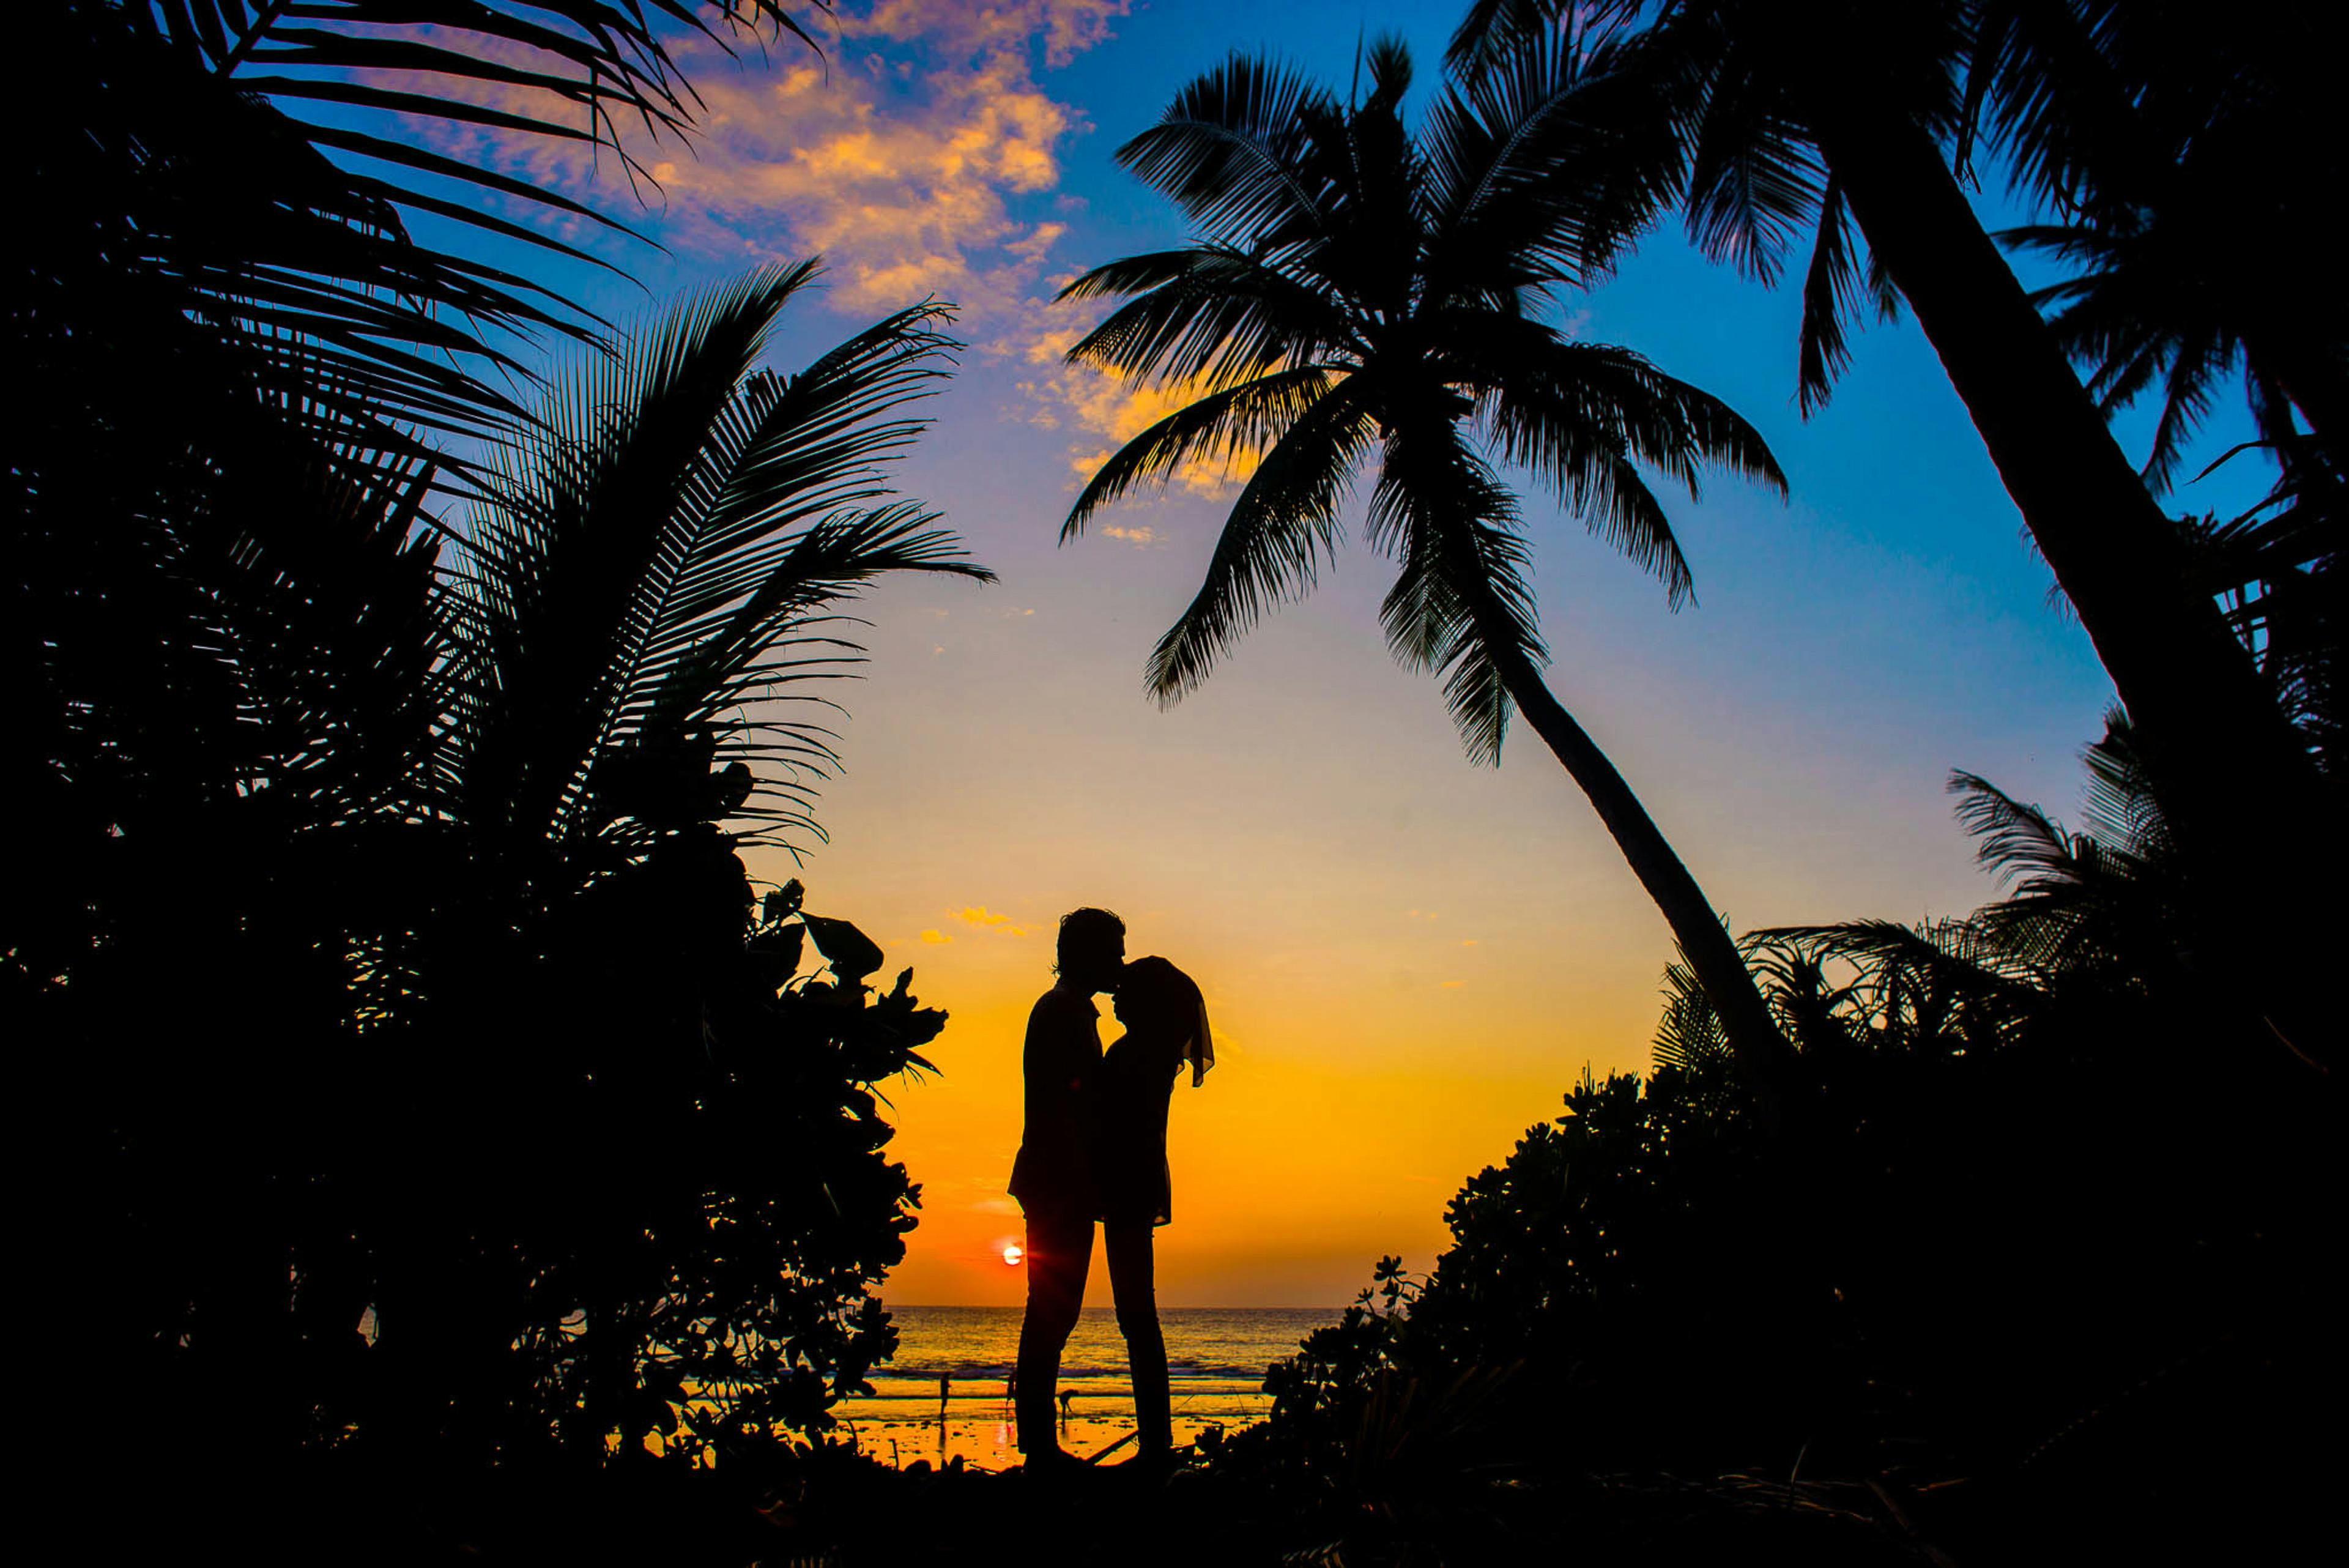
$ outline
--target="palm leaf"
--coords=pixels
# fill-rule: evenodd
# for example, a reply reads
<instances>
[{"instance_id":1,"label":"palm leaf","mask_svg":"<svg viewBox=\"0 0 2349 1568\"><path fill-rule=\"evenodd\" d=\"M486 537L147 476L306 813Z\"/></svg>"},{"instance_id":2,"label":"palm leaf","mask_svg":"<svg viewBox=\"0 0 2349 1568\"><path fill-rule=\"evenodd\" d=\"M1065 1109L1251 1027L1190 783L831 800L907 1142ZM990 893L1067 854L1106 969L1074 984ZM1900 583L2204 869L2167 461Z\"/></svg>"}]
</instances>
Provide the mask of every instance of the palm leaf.
<instances>
[{"instance_id":1,"label":"palm leaf","mask_svg":"<svg viewBox=\"0 0 2349 1568\"><path fill-rule=\"evenodd\" d=\"M1451 89L1430 111L1423 134L1433 192L1429 229L1436 243L1426 263L1432 293L1461 292L1495 299L1517 287L1559 280L1588 287L1671 197L1680 169L1668 122L1635 107L1649 96L1648 83L1617 68L1617 50L1569 29L1559 29L1495 57L1485 69Z\"/></svg>"},{"instance_id":2,"label":"palm leaf","mask_svg":"<svg viewBox=\"0 0 2349 1568\"><path fill-rule=\"evenodd\" d=\"M1230 463L1247 452L1272 450L1323 397L1334 379L1334 367L1310 365L1278 371L1203 395L1160 420L1111 455L1081 491L1061 531L1062 544L1081 535L1086 523L1102 509L1123 498L1137 484L1162 483L1185 464L1195 462Z\"/></svg>"},{"instance_id":3,"label":"palm leaf","mask_svg":"<svg viewBox=\"0 0 2349 1568\"><path fill-rule=\"evenodd\" d=\"M605 845L639 854L665 821L648 815L649 780L667 779L665 810L721 760L756 763L750 796L723 807L768 831L814 828L805 808L812 784L835 760L828 729L775 708L775 701L823 701L804 686L843 676L861 655L833 608L881 573L919 569L988 577L918 504L889 501L879 466L904 449L921 426L896 411L934 389L951 342L937 331L945 307L919 306L884 319L787 379L751 369L779 312L815 271L807 264L766 268L681 304L616 356L594 358L557 379L536 421L495 453L468 535L462 573L465 697L459 721L466 814L523 844Z\"/></svg>"},{"instance_id":4,"label":"palm leaf","mask_svg":"<svg viewBox=\"0 0 2349 1568\"><path fill-rule=\"evenodd\" d=\"M1280 367L1363 352L1358 329L1322 293L1260 259L1226 246L1212 245L1126 258L1083 274L1061 291L1061 301L1132 294L1134 297L1071 346L1067 357L1071 363L1089 363L1130 377L1218 390Z\"/></svg>"},{"instance_id":5,"label":"palm leaf","mask_svg":"<svg viewBox=\"0 0 2349 1568\"><path fill-rule=\"evenodd\" d=\"M1508 690L1508 670L1537 670L1548 659L1537 630L1532 594L1524 576L1529 564L1514 500L1483 460L1466 446L1453 421L1424 420L1390 424L1368 521L1369 536L1398 560L1398 576L1381 609L1391 649L1407 668L1433 670L1444 683L1446 703L1472 760L1497 764L1513 704Z\"/></svg>"},{"instance_id":6,"label":"palm leaf","mask_svg":"<svg viewBox=\"0 0 2349 1568\"><path fill-rule=\"evenodd\" d=\"M1268 232L1299 239L1323 226L1322 192L1307 182L1296 166L1305 148L1309 116L1335 112L1334 101L1292 69L1237 53L1180 90L1158 123L1128 140L1116 153L1120 164L1182 205L1206 235L1222 239Z\"/></svg>"},{"instance_id":7,"label":"palm leaf","mask_svg":"<svg viewBox=\"0 0 2349 1568\"><path fill-rule=\"evenodd\" d=\"M1784 493L1785 478L1760 434L1719 400L1666 375L1629 348L1568 341L1547 327L1527 323L1510 331L1454 335L1464 379L1494 389L1486 397L1487 417L1502 457L1533 469L1568 507L1610 545L1662 579L1675 607L1692 596L1692 576L1662 508L1635 465L1643 462L1656 467L1696 495L1701 464L1714 462Z\"/></svg>"},{"instance_id":8,"label":"palm leaf","mask_svg":"<svg viewBox=\"0 0 2349 1568\"><path fill-rule=\"evenodd\" d=\"M1359 386L1349 380L1326 387L1291 420L1268 449L1230 510L1198 593L1153 649L1146 669L1146 687L1163 705L1173 702L1205 680L1217 659L1275 604L1309 592L1321 562L1334 555L1340 513L1355 467L1371 444L1372 424Z\"/></svg>"},{"instance_id":9,"label":"palm leaf","mask_svg":"<svg viewBox=\"0 0 2349 1568\"><path fill-rule=\"evenodd\" d=\"M728 47L725 32L770 26L810 40L774 0L555 0L526 5L480 0L181 0L172 5L41 8L32 42L79 115L78 130L36 161L36 185L58 193L58 210L130 193L135 249L57 257L67 267L136 267L178 284L177 309L204 320L243 351L250 373L281 393L312 369L330 390L313 434L327 444L362 410L423 430L481 437L511 428L524 413L500 380L528 378L512 350L546 332L583 339L599 324L591 314L526 281L419 242L409 227L411 211L579 258L576 246L480 207L485 194L605 223L598 213L551 188L419 147L422 129L435 121L611 146L632 177L643 172L618 139L623 123L659 135L683 132L696 104L654 23L691 30ZM483 92L531 97L580 116L575 123L473 102Z\"/></svg>"}]
</instances>

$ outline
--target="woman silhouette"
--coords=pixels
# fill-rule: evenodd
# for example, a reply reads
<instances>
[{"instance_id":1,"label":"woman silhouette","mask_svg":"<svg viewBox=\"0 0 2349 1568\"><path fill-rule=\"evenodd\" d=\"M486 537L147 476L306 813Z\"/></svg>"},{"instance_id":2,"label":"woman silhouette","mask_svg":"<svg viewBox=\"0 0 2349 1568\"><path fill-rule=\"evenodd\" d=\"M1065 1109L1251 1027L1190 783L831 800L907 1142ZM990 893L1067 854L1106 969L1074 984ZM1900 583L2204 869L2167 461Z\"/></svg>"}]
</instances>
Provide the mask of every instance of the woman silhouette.
<instances>
[{"instance_id":1,"label":"woman silhouette","mask_svg":"<svg viewBox=\"0 0 2349 1568\"><path fill-rule=\"evenodd\" d=\"M1152 955L1126 964L1114 995L1114 1013L1127 1032L1107 1048L1087 1095L1092 1168L1119 1328L1126 1342L1137 1417L1138 1463L1162 1464L1172 1452L1170 1394L1164 1346L1155 1309L1154 1231L1171 1220L1171 1174L1166 1157L1167 1119L1173 1082L1187 1062L1198 1085L1215 1057L1199 986L1167 960Z\"/></svg>"}]
</instances>

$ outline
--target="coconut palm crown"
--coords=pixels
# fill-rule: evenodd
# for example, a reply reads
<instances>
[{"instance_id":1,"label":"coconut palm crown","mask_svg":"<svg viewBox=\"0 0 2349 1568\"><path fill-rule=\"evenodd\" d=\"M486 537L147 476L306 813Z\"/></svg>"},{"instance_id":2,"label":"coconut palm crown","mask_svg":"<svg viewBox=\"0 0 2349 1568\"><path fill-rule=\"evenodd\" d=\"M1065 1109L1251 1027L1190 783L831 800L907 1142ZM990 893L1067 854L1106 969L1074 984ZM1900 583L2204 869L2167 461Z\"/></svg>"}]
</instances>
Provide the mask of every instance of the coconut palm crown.
<instances>
[{"instance_id":1,"label":"coconut palm crown","mask_svg":"<svg viewBox=\"0 0 2349 1568\"><path fill-rule=\"evenodd\" d=\"M1727 1014L1743 1059L1757 1067L1778 1044L1714 911L1609 762L1546 690L1522 510L1500 467L1519 465L1589 527L1660 577L1674 607L1691 597L1692 572L1642 464L1696 494L1701 464L1717 463L1784 493L1784 478L1762 437L1725 405L1623 348L1575 341L1544 315L1557 290L1593 282L1630 237L1619 214L1651 210L1653 194L1620 187L1652 164L1609 110L1606 55L1559 42L1442 94L1414 133L1401 112L1412 66L1401 44L1382 40L1364 54L1357 98L1347 103L1281 66L1237 55L1182 89L1160 120L1120 149L1120 161L1183 206L1197 228L1190 245L1109 263L1072 281L1061 297L1124 299L1068 357L1183 394L1183 405L1111 456L1080 494L1061 532L1065 543L1117 499L1195 462L1256 462L1229 513L1199 592L1148 659L1147 686L1163 703L1179 700L1271 605L1303 595L1336 546L1358 473L1370 475L1365 534L1399 568L1381 613L1391 648L1406 666L1436 673L1472 759L1496 763L1512 711L1522 711L1585 788Z\"/></svg>"}]
</instances>

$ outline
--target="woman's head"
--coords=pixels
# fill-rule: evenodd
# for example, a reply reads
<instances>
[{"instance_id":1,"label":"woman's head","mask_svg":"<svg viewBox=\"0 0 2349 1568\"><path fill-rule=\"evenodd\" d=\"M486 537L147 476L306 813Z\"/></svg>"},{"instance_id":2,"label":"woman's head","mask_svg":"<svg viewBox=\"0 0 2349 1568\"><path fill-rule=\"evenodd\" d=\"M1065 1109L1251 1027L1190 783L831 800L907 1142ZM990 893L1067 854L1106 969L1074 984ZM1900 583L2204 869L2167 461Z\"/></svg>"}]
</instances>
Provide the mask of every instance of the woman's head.
<instances>
[{"instance_id":1,"label":"woman's head","mask_svg":"<svg viewBox=\"0 0 2349 1568\"><path fill-rule=\"evenodd\" d=\"M1130 1029L1139 1027L1178 1029L1186 1033L1195 1029L1205 1004L1197 984L1168 960L1152 954L1125 964L1115 992L1114 1009L1117 1018Z\"/></svg>"},{"instance_id":2,"label":"woman's head","mask_svg":"<svg viewBox=\"0 0 2349 1568\"><path fill-rule=\"evenodd\" d=\"M1124 965L1113 999L1115 1014L1130 1033L1170 1037L1180 1042L1180 1059L1191 1064L1195 1087L1215 1062L1212 1029L1208 1022L1203 995L1197 984L1168 961L1154 954Z\"/></svg>"}]
</instances>

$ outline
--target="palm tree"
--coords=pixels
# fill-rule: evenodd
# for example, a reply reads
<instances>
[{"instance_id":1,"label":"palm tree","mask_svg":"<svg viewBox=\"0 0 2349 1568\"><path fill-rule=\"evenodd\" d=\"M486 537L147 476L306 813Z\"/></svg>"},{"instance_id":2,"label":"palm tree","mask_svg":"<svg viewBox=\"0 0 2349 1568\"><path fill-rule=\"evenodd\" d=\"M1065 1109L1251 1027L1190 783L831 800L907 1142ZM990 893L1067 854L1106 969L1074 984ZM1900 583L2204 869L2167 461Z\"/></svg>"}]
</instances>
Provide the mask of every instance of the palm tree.
<instances>
[{"instance_id":1,"label":"palm tree","mask_svg":"<svg viewBox=\"0 0 2349 1568\"><path fill-rule=\"evenodd\" d=\"M1183 88L1159 122L1121 148L1119 161L1185 207L1201 232L1189 247L1113 261L1071 282L1062 298L1130 297L1070 350L1070 358L1191 391L1190 400L1110 457L1079 495L1061 534L1073 539L1102 508L1187 461L1263 453L1231 510L1198 594L1149 658L1148 687L1163 703L1179 700L1272 603L1304 593L1334 545L1357 467L1372 465L1366 534L1399 567L1381 615L1391 648L1405 666L1436 674L1472 760L1496 764L1511 711L1519 710L1583 788L1714 997L1744 1068L1760 1082L1784 1047L1712 905L1611 762L1546 687L1520 511L1495 461L1522 463L1590 527L1661 577L1675 607L1690 595L1690 571L1641 462L1695 492L1700 463L1715 462L1784 493L1784 478L1758 433L1724 405L1622 348L1576 342L1537 314L1548 289L1595 276L1620 242L1618 147L1589 120L1611 85L1565 49L1526 56L1473 88L1447 90L1414 137L1400 114L1411 64L1400 44L1382 40L1365 56L1368 92L1350 105L1287 70L1238 55Z\"/></svg>"},{"instance_id":2,"label":"palm tree","mask_svg":"<svg viewBox=\"0 0 2349 1568\"><path fill-rule=\"evenodd\" d=\"M754 843L792 829L811 830L806 784L833 760L826 730L775 715L793 684L838 677L857 654L828 608L875 576L904 570L991 578L919 503L889 499L879 465L909 446L922 424L897 412L944 378L950 307L927 302L885 317L789 377L753 368L777 314L819 271L805 262L764 268L679 305L616 356L590 356L555 381L533 422L488 460L454 576L457 706L440 804L501 857L539 846L584 873L614 857L635 858L657 834L684 822L745 819ZM730 767L736 783L724 801L666 793L688 751Z\"/></svg>"},{"instance_id":3,"label":"palm tree","mask_svg":"<svg viewBox=\"0 0 2349 1568\"><path fill-rule=\"evenodd\" d=\"M2115 682L2209 906L2215 940L2251 975L2276 1029L2288 1037L2313 1035L2324 1004L2297 978L2324 971L2290 927L2309 854L2336 863L2340 838L2308 757L2193 574L2187 549L2106 427L2102 413L1970 207L1942 145L1960 137L1981 101L2018 127L2051 81L2050 57L2065 4L1992 6L1960 0L1884 6L1843 0L1620 0L1599 9L1599 26L1643 16L1650 21L1621 63L1649 87L1630 126L1667 123L1678 148L1667 165L1624 190L1669 190L1685 208L1692 234L1709 254L1771 281L1806 227L1816 231L1806 284L1803 398L1806 410L1823 399L1841 357L1841 316L1867 301L1905 300L1937 350L2024 521ZM1455 35L1453 57L1469 71L1502 68L1518 49L1552 49L1566 0L1481 0ZM1869 256L1866 275L1848 227L1855 220ZM1979 46L1986 16L1993 43Z\"/></svg>"},{"instance_id":4,"label":"palm tree","mask_svg":"<svg viewBox=\"0 0 2349 1568\"><path fill-rule=\"evenodd\" d=\"M2349 321L2328 265L2330 218L2323 194L2349 177L2323 111L2330 59L2313 18L2287 6L2232 18L2225 28L2204 27L2175 0L2076 0L1992 16L1973 48L1975 78L2023 78L2035 90L2002 95L1994 141L2014 156L2013 177L2050 219L2002 232L2000 241L2066 262L2071 275L2033 295L2108 412L2158 383L2162 410L2144 472L2157 490L2169 485L2181 448L2229 374L2240 369L2251 410L2284 461L2297 415L2337 453L2349 434Z\"/></svg>"}]
</instances>

